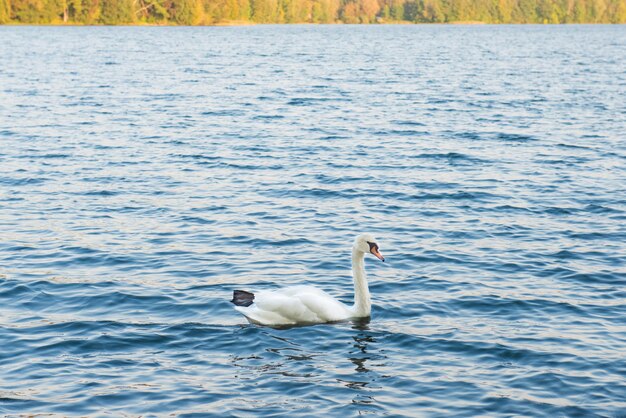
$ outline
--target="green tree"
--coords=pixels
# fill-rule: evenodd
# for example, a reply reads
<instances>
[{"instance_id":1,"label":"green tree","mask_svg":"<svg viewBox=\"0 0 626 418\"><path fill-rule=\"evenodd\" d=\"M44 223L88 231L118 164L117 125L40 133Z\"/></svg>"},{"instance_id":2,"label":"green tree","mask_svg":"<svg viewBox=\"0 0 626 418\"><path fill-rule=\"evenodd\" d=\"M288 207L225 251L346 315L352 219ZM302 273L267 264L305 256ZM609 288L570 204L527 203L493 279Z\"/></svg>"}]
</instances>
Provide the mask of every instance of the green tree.
<instances>
[{"instance_id":1,"label":"green tree","mask_svg":"<svg viewBox=\"0 0 626 418\"><path fill-rule=\"evenodd\" d=\"M441 10L440 2L437 0L424 0L424 8L422 14L425 21L430 22L444 22L444 16Z\"/></svg>"},{"instance_id":2,"label":"green tree","mask_svg":"<svg viewBox=\"0 0 626 418\"><path fill-rule=\"evenodd\" d=\"M64 18L64 22L72 21L73 22L77 22L78 18L81 14L83 9L81 0L66 0L65 3Z\"/></svg>"},{"instance_id":3,"label":"green tree","mask_svg":"<svg viewBox=\"0 0 626 418\"><path fill-rule=\"evenodd\" d=\"M311 22L313 11L313 4L308 0L282 0L279 7L284 22L288 23Z\"/></svg>"},{"instance_id":4,"label":"green tree","mask_svg":"<svg viewBox=\"0 0 626 418\"><path fill-rule=\"evenodd\" d=\"M106 25L126 24L133 23L135 19L134 13L132 5L132 0L104 0L101 4L101 12L99 18L100 22Z\"/></svg>"},{"instance_id":5,"label":"green tree","mask_svg":"<svg viewBox=\"0 0 626 418\"><path fill-rule=\"evenodd\" d=\"M251 19L251 7L250 0L239 0L238 3L239 8L239 12L238 19L240 20L244 20L246 21Z\"/></svg>"},{"instance_id":6,"label":"green tree","mask_svg":"<svg viewBox=\"0 0 626 418\"><path fill-rule=\"evenodd\" d=\"M512 19L512 15L514 6L513 2L510 0L498 0L497 6L498 20L499 23L511 23Z\"/></svg>"},{"instance_id":7,"label":"green tree","mask_svg":"<svg viewBox=\"0 0 626 418\"><path fill-rule=\"evenodd\" d=\"M611 18L612 23L626 23L626 1L622 0L617 0L617 6L615 7L615 11Z\"/></svg>"},{"instance_id":8,"label":"green tree","mask_svg":"<svg viewBox=\"0 0 626 418\"><path fill-rule=\"evenodd\" d=\"M404 4L404 20L414 22L418 20L421 10L417 1L409 1L405 3Z\"/></svg>"},{"instance_id":9,"label":"green tree","mask_svg":"<svg viewBox=\"0 0 626 418\"><path fill-rule=\"evenodd\" d=\"M556 12L556 7L555 3L551 0L538 0L538 16L542 23L549 23L553 24L555 23L559 23L559 18Z\"/></svg>"},{"instance_id":10,"label":"green tree","mask_svg":"<svg viewBox=\"0 0 626 418\"><path fill-rule=\"evenodd\" d=\"M471 0L457 0L452 3L454 12L455 19L452 21L470 21L476 18Z\"/></svg>"},{"instance_id":11,"label":"green tree","mask_svg":"<svg viewBox=\"0 0 626 418\"><path fill-rule=\"evenodd\" d=\"M314 23L320 23L324 22L325 18L323 9L321 4L319 1L315 1L312 3L311 12L311 22Z\"/></svg>"},{"instance_id":12,"label":"green tree","mask_svg":"<svg viewBox=\"0 0 626 418\"><path fill-rule=\"evenodd\" d=\"M134 14L135 18L139 19L144 22L148 22L152 23L157 22L166 22L169 17L170 17L168 9L171 5L167 0L138 0L134 2L135 7Z\"/></svg>"},{"instance_id":13,"label":"green tree","mask_svg":"<svg viewBox=\"0 0 626 418\"><path fill-rule=\"evenodd\" d=\"M252 0L251 4L252 16L252 21L260 23L272 23L276 22L278 5L276 0Z\"/></svg>"},{"instance_id":14,"label":"green tree","mask_svg":"<svg viewBox=\"0 0 626 418\"><path fill-rule=\"evenodd\" d=\"M534 23L539 21L537 14L537 5L535 0L518 0L517 7L513 10L512 17L512 22L517 23Z\"/></svg>"},{"instance_id":15,"label":"green tree","mask_svg":"<svg viewBox=\"0 0 626 418\"><path fill-rule=\"evenodd\" d=\"M576 23L584 23L586 20L586 6L584 0L576 0L574 4L573 10L572 13L572 21Z\"/></svg>"},{"instance_id":16,"label":"green tree","mask_svg":"<svg viewBox=\"0 0 626 418\"><path fill-rule=\"evenodd\" d=\"M22 23L45 24L61 22L64 8L62 0L12 0L12 8L16 20Z\"/></svg>"},{"instance_id":17,"label":"green tree","mask_svg":"<svg viewBox=\"0 0 626 418\"><path fill-rule=\"evenodd\" d=\"M404 18L404 4L403 0L391 0L390 9L391 18L396 21L402 21Z\"/></svg>"},{"instance_id":18,"label":"green tree","mask_svg":"<svg viewBox=\"0 0 626 418\"><path fill-rule=\"evenodd\" d=\"M391 12L390 8L388 4L385 4L382 9L381 15L382 17L385 21L389 21L391 18Z\"/></svg>"},{"instance_id":19,"label":"green tree","mask_svg":"<svg viewBox=\"0 0 626 418\"><path fill-rule=\"evenodd\" d=\"M176 23L182 25L189 25L198 24L202 16L202 4L197 0L176 0L173 2L171 14Z\"/></svg>"}]
</instances>

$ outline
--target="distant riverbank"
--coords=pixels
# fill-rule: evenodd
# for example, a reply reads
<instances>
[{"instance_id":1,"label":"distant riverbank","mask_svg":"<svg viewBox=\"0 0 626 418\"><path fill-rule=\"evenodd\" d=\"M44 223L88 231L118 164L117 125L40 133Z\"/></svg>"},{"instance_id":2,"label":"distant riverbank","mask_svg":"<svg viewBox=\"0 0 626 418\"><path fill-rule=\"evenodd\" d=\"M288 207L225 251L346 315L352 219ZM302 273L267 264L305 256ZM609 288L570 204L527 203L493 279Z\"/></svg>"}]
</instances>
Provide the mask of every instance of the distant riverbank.
<instances>
[{"instance_id":1,"label":"distant riverbank","mask_svg":"<svg viewBox=\"0 0 626 418\"><path fill-rule=\"evenodd\" d=\"M626 23L626 0L571 0L567 2L556 2L552 0L470 0L458 1L436 0L111 0L104 1L94 0L0 0L0 24L64 25L207 25L234 26L256 24L401 24L424 23L479 24L555 24L578 23Z\"/></svg>"},{"instance_id":2,"label":"distant riverbank","mask_svg":"<svg viewBox=\"0 0 626 418\"><path fill-rule=\"evenodd\" d=\"M287 26L294 25L310 25L314 26L319 25L356 26L386 26L402 25L413 26L426 25L477 26L482 26L489 25L493 26L504 25L516 25L520 26L531 25L553 26L576 25L620 25L625 23L595 22L567 23L495 23L476 21L466 21L440 22L434 23L397 21L368 24L363 23L349 24L343 22L325 23L312 23L308 22L286 23L261 23L249 21L230 22L224 21L220 22L205 23L193 25L187 25L172 23L154 23L140 22L113 24L93 23L87 24L71 22L67 23L61 22L39 23L39 24L15 22L2 23L0 26L11 27L18 27L22 26L27 27L37 26L60 27L112 27L116 26L123 27L221 27L254 26L283 25Z\"/></svg>"}]
</instances>

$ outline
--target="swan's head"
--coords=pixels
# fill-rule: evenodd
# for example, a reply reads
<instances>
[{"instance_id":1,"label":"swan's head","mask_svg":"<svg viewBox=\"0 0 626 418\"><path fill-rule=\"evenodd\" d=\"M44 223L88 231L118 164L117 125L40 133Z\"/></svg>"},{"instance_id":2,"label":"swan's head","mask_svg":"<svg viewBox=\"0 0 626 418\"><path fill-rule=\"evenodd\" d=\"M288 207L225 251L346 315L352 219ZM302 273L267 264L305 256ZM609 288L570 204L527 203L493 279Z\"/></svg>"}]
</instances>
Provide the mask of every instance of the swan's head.
<instances>
[{"instance_id":1,"label":"swan's head","mask_svg":"<svg viewBox=\"0 0 626 418\"><path fill-rule=\"evenodd\" d=\"M380 252L378 243L376 239L370 234L362 234L357 237L354 244L355 249L364 253L371 253L379 259L384 262L384 258Z\"/></svg>"}]
</instances>

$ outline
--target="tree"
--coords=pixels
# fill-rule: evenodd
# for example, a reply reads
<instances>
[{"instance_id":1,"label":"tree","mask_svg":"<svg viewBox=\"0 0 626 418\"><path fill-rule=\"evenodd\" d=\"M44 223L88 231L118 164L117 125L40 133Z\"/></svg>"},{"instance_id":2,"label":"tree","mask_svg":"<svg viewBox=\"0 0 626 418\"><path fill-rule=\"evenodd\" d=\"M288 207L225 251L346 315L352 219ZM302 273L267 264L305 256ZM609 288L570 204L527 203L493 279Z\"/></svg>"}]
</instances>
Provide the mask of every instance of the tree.
<instances>
[{"instance_id":1,"label":"tree","mask_svg":"<svg viewBox=\"0 0 626 418\"><path fill-rule=\"evenodd\" d=\"M420 14L420 8L417 2L415 1L409 1L405 3L404 4L404 20L410 21L413 22L417 21Z\"/></svg>"},{"instance_id":2,"label":"tree","mask_svg":"<svg viewBox=\"0 0 626 418\"><path fill-rule=\"evenodd\" d=\"M361 13L360 18L363 23L371 23L375 21L376 15L380 9L380 5L379 5L377 0L361 0Z\"/></svg>"},{"instance_id":3,"label":"tree","mask_svg":"<svg viewBox=\"0 0 626 418\"><path fill-rule=\"evenodd\" d=\"M100 22L106 25L126 24L133 23L135 19L131 0L104 0L101 4Z\"/></svg>"},{"instance_id":4,"label":"tree","mask_svg":"<svg viewBox=\"0 0 626 418\"><path fill-rule=\"evenodd\" d=\"M498 23L510 23L512 18L512 14L514 6L512 0L498 0L497 8L498 16Z\"/></svg>"},{"instance_id":5,"label":"tree","mask_svg":"<svg viewBox=\"0 0 626 418\"><path fill-rule=\"evenodd\" d=\"M0 0L0 24L4 24L9 22L11 17L11 9L10 0Z\"/></svg>"},{"instance_id":6,"label":"tree","mask_svg":"<svg viewBox=\"0 0 626 418\"><path fill-rule=\"evenodd\" d=\"M290 23L307 22L311 22L313 18L313 10L314 6L313 2L318 0L282 0L280 9L283 13L284 21ZM318 7L317 12L321 14L321 10Z\"/></svg>"},{"instance_id":7,"label":"tree","mask_svg":"<svg viewBox=\"0 0 626 418\"><path fill-rule=\"evenodd\" d=\"M134 13L136 18L146 22L165 22L170 16L167 8L172 5L166 0L135 0L134 4L135 8Z\"/></svg>"},{"instance_id":8,"label":"tree","mask_svg":"<svg viewBox=\"0 0 626 418\"><path fill-rule=\"evenodd\" d=\"M615 8L615 12L613 16L612 17L612 23L626 23L626 1L622 0L617 0L617 5Z\"/></svg>"},{"instance_id":9,"label":"tree","mask_svg":"<svg viewBox=\"0 0 626 418\"><path fill-rule=\"evenodd\" d=\"M314 23L321 23L323 22L325 18L324 13L322 9L322 6L319 1L314 1L312 5L311 12L311 22Z\"/></svg>"},{"instance_id":10,"label":"tree","mask_svg":"<svg viewBox=\"0 0 626 418\"><path fill-rule=\"evenodd\" d=\"M237 20L240 18L239 3L237 0L227 0L226 3L226 9L224 14L228 20Z\"/></svg>"},{"instance_id":11,"label":"tree","mask_svg":"<svg viewBox=\"0 0 626 418\"><path fill-rule=\"evenodd\" d=\"M338 18L339 11L340 5L340 0L321 0L323 7L324 12L325 10L325 19L322 23L331 23L335 22Z\"/></svg>"},{"instance_id":12,"label":"tree","mask_svg":"<svg viewBox=\"0 0 626 418\"><path fill-rule=\"evenodd\" d=\"M81 0L65 0L65 6L63 19L66 24L69 21L77 21L77 17L81 15L83 9Z\"/></svg>"},{"instance_id":13,"label":"tree","mask_svg":"<svg viewBox=\"0 0 626 418\"><path fill-rule=\"evenodd\" d=\"M351 1L343 5L343 9L341 12L341 17L343 22L350 24L359 23L358 15L359 17L359 8L356 2Z\"/></svg>"},{"instance_id":14,"label":"tree","mask_svg":"<svg viewBox=\"0 0 626 418\"><path fill-rule=\"evenodd\" d=\"M331 23L335 21L339 8L339 0L314 0L311 7L311 19L310 19L312 23Z\"/></svg>"},{"instance_id":15,"label":"tree","mask_svg":"<svg viewBox=\"0 0 626 418\"><path fill-rule=\"evenodd\" d=\"M550 23L552 24L559 23L559 18L556 12L556 4L551 0L538 0L538 13L539 17L542 21L542 23Z\"/></svg>"},{"instance_id":16,"label":"tree","mask_svg":"<svg viewBox=\"0 0 626 418\"><path fill-rule=\"evenodd\" d=\"M400 21L404 19L404 5L403 0L391 0L390 10L391 18L396 21Z\"/></svg>"},{"instance_id":17,"label":"tree","mask_svg":"<svg viewBox=\"0 0 626 418\"><path fill-rule=\"evenodd\" d=\"M626 23L626 0L0 0L0 24L14 22L33 24L81 23L88 24L126 24L138 21L152 23L199 24L225 20L242 21L251 20L261 23L302 22L331 23L340 20L346 23L373 23L380 16L386 21L443 22L472 20L500 23Z\"/></svg>"},{"instance_id":18,"label":"tree","mask_svg":"<svg viewBox=\"0 0 626 418\"><path fill-rule=\"evenodd\" d=\"M171 14L175 22L182 25L192 25L197 24L200 22L202 15L202 6L199 0L175 0L172 6L172 10Z\"/></svg>"},{"instance_id":19,"label":"tree","mask_svg":"<svg viewBox=\"0 0 626 418\"><path fill-rule=\"evenodd\" d=\"M243 20L250 20L251 16L251 7L250 0L240 0L238 1L239 9L239 14L238 19Z\"/></svg>"},{"instance_id":20,"label":"tree","mask_svg":"<svg viewBox=\"0 0 626 418\"><path fill-rule=\"evenodd\" d=\"M582 23L584 22L586 17L586 13L585 6L583 2L585 0L577 0L574 2L574 6L572 12L572 21L576 23Z\"/></svg>"},{"instance_id":21,"label":"tree","mask_svg":"<svg viewBox=\"0 0 626 418\"><path fill-rule=\"evenodd\" d=\"M516 23L533 23L540 22L537 15L537 7L536 0L518 0L515 8L512 13L512 21Z\"/></svg>"},{"instance_id":22,"label":"tree","mask_svg":"<svg viewBox=\"0 0 626 418\"><path fill-rule=\"evenodd\" d=\"M444 16L441 10L440 3L438 0L424 0L424 9L422 13L423 16L426 22L444 22Z\"/></svg>"},{"instance_id":23,"label":"tree","mask_svg":"<svg viewBox=\"0 0 626 418\"><path fill-rule=\"evenodd\" d=\"M252 21L260 23L272 23L276 21L277 13L277 0L252 0L251 4L252 16Z\"/></svg>"}]
</instances>

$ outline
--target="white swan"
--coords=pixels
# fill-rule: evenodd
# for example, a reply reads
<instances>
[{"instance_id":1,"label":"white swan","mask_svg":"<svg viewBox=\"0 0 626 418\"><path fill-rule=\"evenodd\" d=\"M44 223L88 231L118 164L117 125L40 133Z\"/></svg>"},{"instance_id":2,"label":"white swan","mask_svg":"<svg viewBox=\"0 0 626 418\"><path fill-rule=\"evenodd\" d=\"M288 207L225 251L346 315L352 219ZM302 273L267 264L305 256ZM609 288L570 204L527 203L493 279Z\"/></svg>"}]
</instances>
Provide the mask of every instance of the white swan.
<instances>
[{"instance_id":1,"label":"white swan","mask_svg":"<svg viewBox=\"0 0 626 418\"><path fill-rule=\"evenodd\" d=\"M352 252L352 268L355 292L353 306L347 306L329 295L325 292L314 287L301 285L288 287L272 291L260 291L255 293L239 290L234 291L232 303L236 305L235 309L240 312L252 323L272 326L323 323L358 318L369 317L371 310L371 300L364 269L364 257L366 252L371 253L384 262L384 258L379 251L379 247L373 236L369 234L362 234L355 239Z\"/></svg>"}]
</instances>

